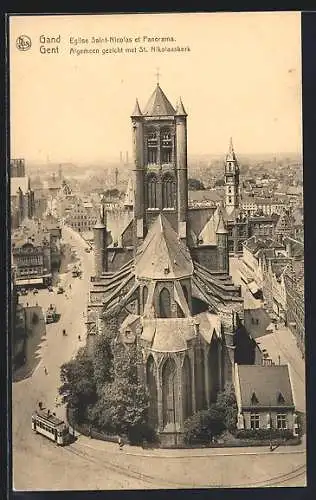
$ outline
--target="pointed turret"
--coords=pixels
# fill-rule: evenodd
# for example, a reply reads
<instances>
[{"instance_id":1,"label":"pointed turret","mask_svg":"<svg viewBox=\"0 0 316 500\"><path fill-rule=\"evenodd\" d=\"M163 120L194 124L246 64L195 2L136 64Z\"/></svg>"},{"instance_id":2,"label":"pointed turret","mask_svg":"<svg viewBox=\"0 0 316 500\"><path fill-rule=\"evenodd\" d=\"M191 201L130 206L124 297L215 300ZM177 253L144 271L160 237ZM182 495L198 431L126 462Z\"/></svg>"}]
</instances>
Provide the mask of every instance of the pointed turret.
<instances>
[{"instance_id":1,"label":"pointed turret","mask_svg":"<svg viewBox=\"0 0 316 500\"><path fill-rule=\"evenodd\" d=\"M179 116L187 116L187 114L184 107L182 102L181 97L180 97L176 107L176 115Z\"/></svg>"},{"instance_id":2,"label":"pointed turret","mask_svg":"<svg viewBox=\"0 0 316 500\"><path fill-rule=\"evenodd\" d=\"M133 117L137 117L142 116L142 113L140 109L139 103L137 98L136 97L136 102L134 110L131 116L133 119Z\"/></svg>"},{"instance_id":3,"label":"pointed turret","mask_svg":"<svg viewBox=\"0 0 316 500\"><path fill-rule=\"evenodd\" d=\"M107 233L106 228L106 214L102 203L102 210L98 219L99 219L95 225L93 229L94 236L95 258L95 276L97 277L101 276L102 272L107 270L107 258L106 237Z\"/></svg>"},{"instance_id":4,"label":"pointed turret","mask_svg":"<svg viewBox=\"0 0 316 500\"><path fill-rule=\"evenodd\" d=\"M217 234L228 234L228 232L225 226L225 225L222 212L220 209L219 214L219 219L217 228L216 233Z\"/></svg>"},{"instance_id":5,"label":"pointed turret","mask_svg":"<svg viewBox=\"0 0 316 500\"><path fill-rule=\"evenodd\" d=\"M222 271L228 274L229 272L229 266L228 243L228 232L225 226L223 214L220 208L219 210L219 219L217 228L216 233L216 237L218 257L218 270Z\"/></svg>"}]
</instances>

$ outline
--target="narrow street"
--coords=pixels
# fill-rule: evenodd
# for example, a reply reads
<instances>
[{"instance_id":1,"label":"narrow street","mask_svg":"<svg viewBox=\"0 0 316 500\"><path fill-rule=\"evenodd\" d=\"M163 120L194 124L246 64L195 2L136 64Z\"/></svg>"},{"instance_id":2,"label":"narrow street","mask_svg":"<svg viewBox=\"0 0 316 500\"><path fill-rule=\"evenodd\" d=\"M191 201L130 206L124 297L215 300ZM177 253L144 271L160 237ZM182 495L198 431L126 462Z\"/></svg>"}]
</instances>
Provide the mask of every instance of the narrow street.
<instances>
[{"instance_id":1,"label":"narrow street","mask_svg":"<svg viewBox=\"0 0 316 500\"><path fill-rule=\"evenodd\" d=\"M69 273L63 278L69 298L43 290L34 296L22 297L32 305L40 305L45 309L53 302L61 316L58 323L46 325L46 333L32 339L33 355L28 366L24 367L19 380L13 384L12 394L13 474L13 488L20 490L88 490L217 487L284 486L302 486L306 485L305 470L305 453L304 444L292 447L280 447L272 453L265 447L182 450L147 450L126 445L121 452L115 443L92 440L80 435L76 442L62 449L44 437L33 433L31 429L31 415L39 400L63 419L65 415L64 407L56 406L56 397L60 381L60 366L74 355L85 339L85 329L83 313L86 308L90 276L93 272L93 254L84 252L86 245L80 235L69 229L63 227L63 240L76 248L84 272L82 279L72 278ZM68 336L62 337L63 327L67 330ZM48 374L43 373L46 366Z\"/></svg>"}]
</instances>

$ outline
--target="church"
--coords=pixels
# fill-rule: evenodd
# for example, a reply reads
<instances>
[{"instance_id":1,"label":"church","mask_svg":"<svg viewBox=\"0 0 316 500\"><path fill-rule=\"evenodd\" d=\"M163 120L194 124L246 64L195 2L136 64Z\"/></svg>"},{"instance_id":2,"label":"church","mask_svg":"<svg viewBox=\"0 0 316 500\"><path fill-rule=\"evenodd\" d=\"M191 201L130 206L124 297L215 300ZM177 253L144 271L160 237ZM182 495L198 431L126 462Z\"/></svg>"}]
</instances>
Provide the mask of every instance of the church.
<instances>
[{"instance_id":1,"label":"church","mask_svg":"<svg viewBox=\"0 0 316 500\"><path fill-rule=\"evenodd\" d=\"M195 412L206 408L216 400L217 393L234 380L234 364L254 364L258 348L243 326L243 303L240 287L234 285L229 274L228 235L221 207L200 208L188 208L187 113L180 98L176 107L171 104L158 83L146 106L142 108L137 100L131 118L134 158L134 208L119 229L108 227L105 211L94 229L95 259L95 274L92 278L87 318L88 343L105 330L104 318L114 315L118 321L117 340L127 347L136 344L142 353L142 362L139 368L139 376L149 389L150 397L149 418L162 443L177 445L181 442L185 420ZM236 174L236 160L232 149L227 156L227 176ZM230 192L232 209L236 204L237 193Z\"/></svg>"}]
</instances>

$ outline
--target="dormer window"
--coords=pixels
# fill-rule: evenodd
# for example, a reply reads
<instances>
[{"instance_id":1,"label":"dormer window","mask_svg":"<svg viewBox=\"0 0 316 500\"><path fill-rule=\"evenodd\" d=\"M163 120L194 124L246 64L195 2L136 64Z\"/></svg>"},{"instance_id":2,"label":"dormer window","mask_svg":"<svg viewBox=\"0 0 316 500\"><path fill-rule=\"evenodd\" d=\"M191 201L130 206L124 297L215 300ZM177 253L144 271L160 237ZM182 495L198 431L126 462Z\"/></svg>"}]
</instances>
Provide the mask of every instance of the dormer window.
<instances>
[{"instance_id":1,"label":"dormer window","mask_svg":"<svg viewBox=\"0 0 316 500\"><path fill-rule=\"evenodd\" d=\"M279 392L277 400L279 404L285 403L285 400L281 392Z\"/></svg>"},{"instance_id":2,"label":"dormer window","mask_svg":"<svg viewBox=\"0 0 316 500\"><path fill-rule=\"evenodd\" d=\"M254 405L259 403L257 402L259 402L257 397L255 393L253 391L251 398L251 404Z\"/></svg>"}]
</instances>

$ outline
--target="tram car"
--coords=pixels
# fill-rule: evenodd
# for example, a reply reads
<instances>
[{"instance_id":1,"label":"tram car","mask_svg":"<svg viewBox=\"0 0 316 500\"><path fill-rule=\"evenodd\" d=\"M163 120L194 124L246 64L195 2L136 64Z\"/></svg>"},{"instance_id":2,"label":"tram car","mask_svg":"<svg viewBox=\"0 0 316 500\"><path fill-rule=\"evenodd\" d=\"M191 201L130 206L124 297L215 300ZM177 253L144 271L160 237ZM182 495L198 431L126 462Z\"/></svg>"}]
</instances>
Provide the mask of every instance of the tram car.
<instances>
[{"instance_id":1,"label":"tram car","mask_svg":"<svg viewBox=\"0 0 316 500\"><path fill-rule=\"evenodd\" d=\"M48 410L41 410L39 411L35 411L32 416L32 430L35 432L43 435L49 439L57 443L57 445L62 446L70 442L69 426L62 420L58 418L52 413Z\"/></svg>"}]
</instances>

